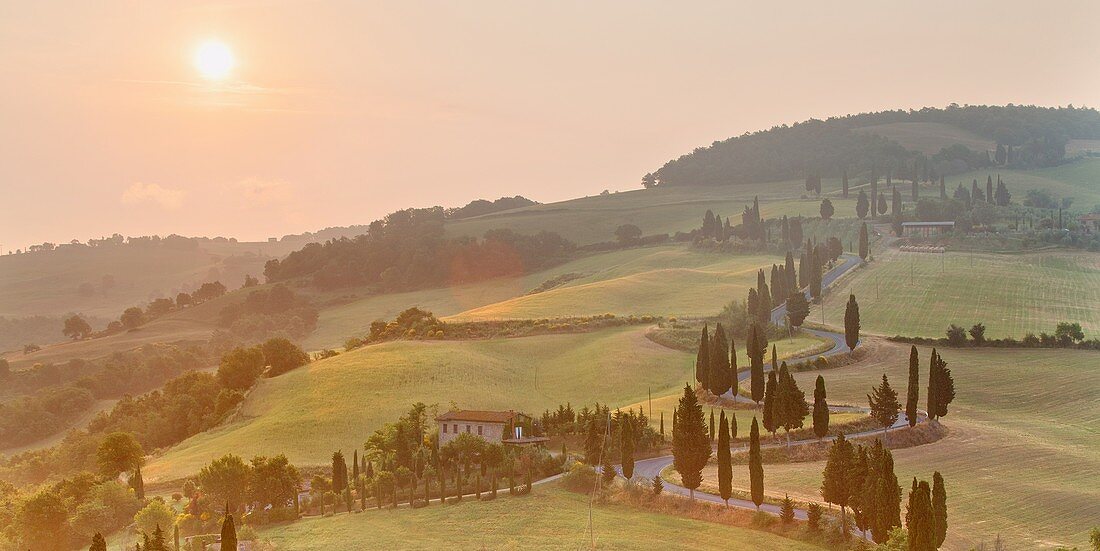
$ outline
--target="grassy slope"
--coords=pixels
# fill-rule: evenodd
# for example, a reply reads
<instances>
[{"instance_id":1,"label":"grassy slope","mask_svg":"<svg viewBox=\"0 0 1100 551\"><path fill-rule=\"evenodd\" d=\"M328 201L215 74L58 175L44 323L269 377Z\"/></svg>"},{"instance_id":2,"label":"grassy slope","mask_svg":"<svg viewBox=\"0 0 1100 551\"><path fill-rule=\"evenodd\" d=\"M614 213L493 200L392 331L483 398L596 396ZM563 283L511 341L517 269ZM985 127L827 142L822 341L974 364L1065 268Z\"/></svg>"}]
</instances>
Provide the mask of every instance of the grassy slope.
<instances>
[{"instance_id":1,"label":"grassy slope","mask_svg":"<svg viewBox=\"0 0 1100 551\"><path fill-rule=\"evenodd\" d=\"M950 435L937 443L894 451L897 472L904 489L915 476L930 480L933 469L945 476L950 513L947 549L965 549L1001 533L1011 548L1032 548L1066 544L1085 546L1087 534L1100 516L1100 429L1100 370L1094 369L1100 356L1096 352L1043 350L942 350L956 381L957 396L945 421ZM830 400L863 403L871 386L886 372L904 399L908 349L897 345L878 362L864 363L825 372ZM818 500L823 462L768 466L765 470L765 490L771 495L790 493L793 497ZM801 388L812 388L815 372L795 374ZM928 349L920 348L922 383L927 374ZM747 477L735 472L734 486L743 486Z\"/></svg>"},{"instance_id":2,"label":"grassy slope","mask_svg":"<svg viewBox=\"0 0 1100 551\"><path fill-rule=\"evenodd\" d=\"M447 507L434 506L416 510L385 510L323 518L313 518L260 531L260 537L271 541L277 548L302 551L336 549L438 549L445 541L447 547L466 549L550 549L589 548L588 523L588 497L554 487L536 487L534 497L514 498L504 495L491 502L467 502ZM619 505L598 505L592 510L597 549L750 549L785 551L817 548L811 545L764 532L641 510Z\"/></svg>"},{"instance_id":3,"label":"grassy slope","mask_svg":"<svg viewBox=\"0 0 1100 551\"><path fill-rule=\"evenodd\" d=\"M644 338L644 328L634 327L579 334L457 342L393 342L361 349L310 365L277 378L264 380L249 396L237 421L190 439L152 461L144 472L148 481L182 477L197 472L203 464L229 451L244 456L284 453L297 465L324 465L332 450L360 447L374 429L404 413L414 401L422 400L445 411L452 406L475 409L517 409L536 413L568 401L578 407L596 402L627 405L645 398L650 388L657 395L670 393L688 378L692 360L689 354L664 348Z\"/></svg>"},{"instance_id":4,"label":"grassy slope","mask_svg":"<svg viewBox=\"0 0 1100 551\"><path fill-rule=\"evenodd\" d=\"M995 148L995 143L991 140L950 124L930 122L901 122L861 127L860 131L876 134L893 140L910 150L920 151L928 155L935 154L945 147L955 144L962 144L975 151L991 150Z\"/></svg>"},{"instance_id":5,"label":"grassy slope","mask_svg":"<svg viewBox=\"0 0 1100 551\"><path fill-rule=\"evenodd\" d=\"M726 254L710 254L693 251L683 245L643 249L644 253L619 263L608 265L589 276L545 292L523 296L453 315L454 320L520 319L609 313L693 316L716 314L725 300L746 295L749 286L755 285L758 268L782 262L782 258L770 255L734 256Z\"/></svg>"},{"instance_id":6,"label":"grassy slope","mask_svg":"<svg viewBox=\"0 0 1100 551\"><path fill-rule=\"evenodd\" d=\"M996 175L1000 174L1015 203L1022 203L1028 189L1046 189L1056 198L1073 197L1075 201L1072 208L1079 211L1086 212L1094 206L1100 204L1100 158L1087 158L1055 167L1026 171L989 169L948 177L946 181L949 196L959 183L963 183L968 189L973 179L977 178L980 185L984 186L987 176L991 174L996 182Z\"/></svg>"},{"instance_id":7,"label":"grassy slope","mask_svg":"<svg viewBox=\"0 0 1100 551\"><path fill-rule=\"evenodd\" d=\"M554 231L581 244L614 240L614 229L623 224L635 224L646 234L666 233L673 234L678 231L688 231L701 225L703 215L707 209L731 218L731 223L739 223L739 217L744 207L752 202L754 196L760 196L762 215L769 218L785 215L817 216L820 201L799 199L805 192L802 181L788 181L746 185L658 188L651 190L637 190L601 196L594 196L512 210L448 223L446 227L448 234L482 236L488 229L509 228L522 233L531 233L543 230ZM854 212L855 199L831 199L838 213ZM835 182L824 182L825 191L840 186Z\"/></svg>"},{"instance_id":8,"label":"grassy slope","mask_svg":"<svg viewBox=\"0 0 1100 551\"><path fill-rule=\"evenodd\" d=\"M979 320L987 326L987 336L1022 338L1027 331L1053 333L1055 325L1063 320L1080 322L1088 337L1095 337L1100 330L1100 255L1080 252L1052 252L1011 255L952 253L937 255L885 251L875 262L842 281L838 292L831 293L826 300L826 321L836 326L843 326L844 304L849 293L854 293L861 306L861 324L865 331L890 335L943 336L948 324L954 323L968 328Z\"/></svg>"},{"instance_id":9,"label":"grassy slope","mask_svg":"<svg viewBox=\"0 0 1100 551\"><path fill-rule=\"evenodd\" d=\"M622 250L588 256L545 270L521 277L496 279L472 284L392 294L370 296L323 309L320 314L317 331L304 342L306 349L340 346L348 336L366 334L371 322L378 319L391 319L399 312L412 306L426 308L441 317L450 316L466 311L524 295L542 283L559 275L569 273L590 274L581 282L616 277L628 271L630 266L645 266L647 258L667 254L671 251L683 251L683 257L693 256L683 244ZM563 315L573 315L577 312L567 312ZM696 255L705 258L709 255Z\"/></svg>"}]
</instances>

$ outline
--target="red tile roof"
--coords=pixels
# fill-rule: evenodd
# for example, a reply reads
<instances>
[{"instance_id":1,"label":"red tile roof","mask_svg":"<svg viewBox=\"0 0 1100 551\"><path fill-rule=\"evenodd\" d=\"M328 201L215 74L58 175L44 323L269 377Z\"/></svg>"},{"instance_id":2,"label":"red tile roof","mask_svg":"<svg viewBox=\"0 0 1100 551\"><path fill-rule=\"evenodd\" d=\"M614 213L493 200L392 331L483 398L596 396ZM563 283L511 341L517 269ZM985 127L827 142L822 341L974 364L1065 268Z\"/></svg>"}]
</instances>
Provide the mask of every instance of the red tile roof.
<instances>
[{"instance_id":1,"label":"red tile roof","mask_svg":"<svg viewBox=\"0 0 1100 551\"><path fill-rule=\"evenodd\" d=\"M456 410L442 414L435 419L438 421L446 421L455 420L505 424L517 417L526 417L522 414L514 411L494 411L472 410Z\"/></svg>"}]
</instances>

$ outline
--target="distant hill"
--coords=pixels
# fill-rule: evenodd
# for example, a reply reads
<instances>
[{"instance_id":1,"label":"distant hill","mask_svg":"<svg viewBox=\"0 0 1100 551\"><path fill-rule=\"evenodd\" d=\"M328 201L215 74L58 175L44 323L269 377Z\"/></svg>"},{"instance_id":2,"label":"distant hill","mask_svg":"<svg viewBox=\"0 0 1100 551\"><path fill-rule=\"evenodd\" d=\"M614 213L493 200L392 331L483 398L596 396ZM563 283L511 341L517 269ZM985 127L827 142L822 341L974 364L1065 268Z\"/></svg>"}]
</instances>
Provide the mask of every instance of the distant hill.
<instances>
[{"instance_id":1,"label":"distant hill","mask_svg":"<svg viewBox=\"0 0 1100 551\"><path fill-rule=\"evenodd\" d=\"M1090 108L1048 108L1032 106L951 106L943 109L927 108L915 111L888 111L806 121L789 126L785 125L716 142L666 163L645 180L660 186L738 184L795 179L811 176L840 177L846 170L850 176L875 172L877 176L889 173L909 179L914 173L925 180L991 166L1024 169L1054 166L1065 161L1069 154L1092 148L1091 140L1100 139L1100 112Z\"/></svg>"}]
</instances>

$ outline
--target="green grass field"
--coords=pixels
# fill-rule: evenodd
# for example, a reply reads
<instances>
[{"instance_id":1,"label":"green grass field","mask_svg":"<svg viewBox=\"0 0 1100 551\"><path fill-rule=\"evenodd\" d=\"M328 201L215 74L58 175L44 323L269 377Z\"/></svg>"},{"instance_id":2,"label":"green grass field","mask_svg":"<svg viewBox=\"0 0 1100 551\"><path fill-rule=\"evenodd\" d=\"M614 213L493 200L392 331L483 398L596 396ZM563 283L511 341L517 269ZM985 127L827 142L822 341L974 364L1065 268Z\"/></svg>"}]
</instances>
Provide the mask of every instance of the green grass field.
<instances>
[{"instance_id":1,"label":"green grass field","mask_svg":"<svg viewBox=\"0 0 1100 551\"><path fill-rule=\"evenodd\" d=\"M238 418L216 429L193 437L152 460L143 471L147 481L173 479L191 475L207 462L230 451L243 456L284 453L297 465L323 465L333 450L360 447L373 430L403 414L415 400L437 405L441 413L453 407L473 409L516 409L536 414L570 401L577 408L597 401L614 405L635 403L646 397L650 389L657 395L669 394L688 380L692 356L657 345L644 336L645 327L628 327L589 333L477 341L393 342L367 347L304 367L273 379L265 379L250 393Z\"/></svg>"},{"instance_id":2,"label":"green grass field","mask_svg":"<svg viewBox=\"0 0 1100 551\"><path fill-rule=\"evenodd\" d=\"M521 296L461 313L450 318L459 321L540 318L608 313L683 316L707 316L717 314L725 303L734 298L746 295L749 287L755 285L757 270L783 261L781 257L768 255L736 255L697 252L681 244L663 247L640 249L639 253L625 262L610 264L586 277L572 281L558 288L532 295Z\"/></svg>"},{"instance_id":3,"label":"green grass field","mask_svg":"<svg viewBox=\"0 0 1100 551\"><path fill-rule=\"evenodd\" d=\"M1075 198L1071 210L1086 212L1094 206L1100 204L1100 158L1085 158L1077 161L1054 167L1025 171L988 169L947 177L946 182L949 196L960 182L969 189L973 179L977 178L980 185L984 185L987 175L993 174L994 182L999 173L1012 197L1013 202L1021 205L1029 189L1041 189L1049 191L1056 199L1067 197Z\"/></svg>"},{"instance_id":4,"label":"green grass field","mask_svg":"<svg viewBox=\"0 0 1100 551\"><path fill-rule=\"evenodd\" d=\"M1095 369L1100 356L1096 352L1047 350L941 350L956 381L957 397L944 421L950 434L936 443L894 451L897 473L904 489L915 476L930 480L934 469L945 476L949 508L949 534L946 549L963 550L1001 534L1010 549L1046 548L1061 545L1086 546L1088 533L1100 517L1100 422L1100 370ZM875 360L824 372L831 401L865 402L870 388L885 372L904 398L908 347L891 345ZM765 490L771 496L790 494L798 499L818 500L824 462L772 465L765 468ZM810 372L794 375L801 387L811 387L817 374ZM922 383L927 375L928 348L920 348ZM734 486L744 487L747 477L735 473Z\"/></svg>"},{"instance_id":5,"label":"green grass field","mask_svg":"<svg viewBox=\"0 0 1100 551\"><path fill-rule=\"evenodd\" d=\"M532 496L517 498L503 495L490 502L467 501L448 507L431 506L421 509L376 510L356 514L310 519L265 529L259 532L260 540L268 540L278 549L301 551L340 549L437 549L443 546L456 549L591 549L588 527L588 497L553 486L536 486ZM622 505L604 505L593 507L593 524L597 549L745 549L791 551L818 548L810 544L759 531L642 510Z\"/></svg>"},{"instance_id":6,"label":"green grass field","mask_svg":"<svg viewBox=\"0 0 1100 551\"><path fill-rule=\"evenodd\" d=\"M841 281L838 288L826 296L826 321L835 326L843 326L844 305L850 293L854 293L860 305L861 324L864 331L891 336L897 334L912 336L942 337L951 322L967 328L980 321L985 324L987 337L1023 337L1027 331L1053 333L1057 323L1064 321L1080 322L1088 338L1100 337L1100 256L1093 253L1053 252L1018 254L947 253L943 255L890 251L878 255L875 262Z\"/></svg>"}]
</instances>

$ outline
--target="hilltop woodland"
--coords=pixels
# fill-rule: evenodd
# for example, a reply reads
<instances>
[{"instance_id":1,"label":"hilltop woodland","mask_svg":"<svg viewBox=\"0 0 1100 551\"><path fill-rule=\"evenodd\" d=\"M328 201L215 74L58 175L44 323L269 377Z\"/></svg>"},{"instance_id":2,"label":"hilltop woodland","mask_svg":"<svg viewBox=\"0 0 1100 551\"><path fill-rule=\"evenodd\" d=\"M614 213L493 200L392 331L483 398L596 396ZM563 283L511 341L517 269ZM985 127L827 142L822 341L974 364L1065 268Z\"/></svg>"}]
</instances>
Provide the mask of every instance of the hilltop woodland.
<instances>
[{"instance_id":1,"label":"hilltop woodland","mask_svg":"<svg viewBox=\"0 0 1100 551\"><path fill-rule=\"evenodd\" d=\"M663 186L711 185L787 180L808 177L837 177L862 175L866 181L891 172L900 179L913 172L923 181L935 181L938 177L994 166L1025 168L1053 166L1064 161L1068 139L1100 139L1100 112L1087 108L1048 108L1029 106L952 106L945 109L925 108L918 111L887 111L808 121L743 135L698 148L691 153L670 161L643 179L644 187ZM946 123L991 139L997 143L996 155L970 150L962 145L953 145L930 157L911 151L884 137L856 130L862 127L898 122L933 122Z\"/></svg>"}]
</instances>

